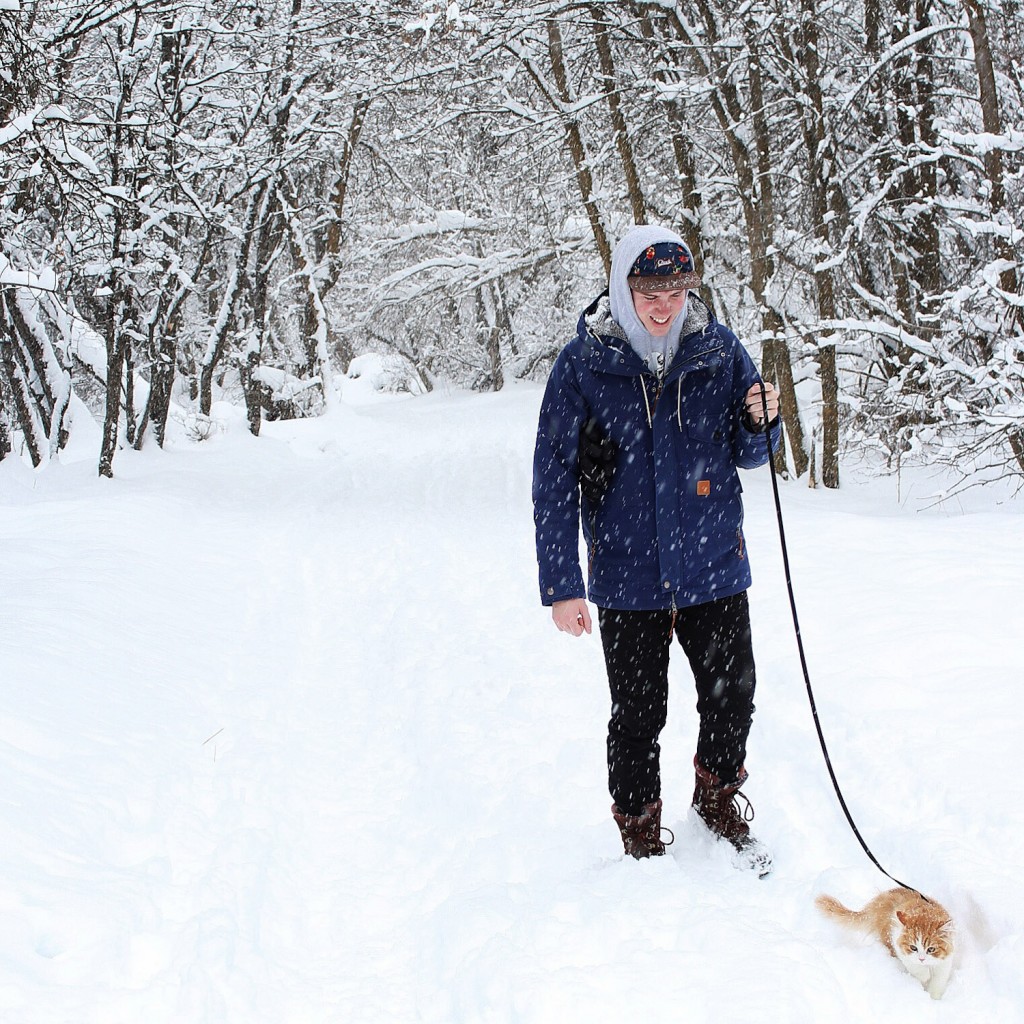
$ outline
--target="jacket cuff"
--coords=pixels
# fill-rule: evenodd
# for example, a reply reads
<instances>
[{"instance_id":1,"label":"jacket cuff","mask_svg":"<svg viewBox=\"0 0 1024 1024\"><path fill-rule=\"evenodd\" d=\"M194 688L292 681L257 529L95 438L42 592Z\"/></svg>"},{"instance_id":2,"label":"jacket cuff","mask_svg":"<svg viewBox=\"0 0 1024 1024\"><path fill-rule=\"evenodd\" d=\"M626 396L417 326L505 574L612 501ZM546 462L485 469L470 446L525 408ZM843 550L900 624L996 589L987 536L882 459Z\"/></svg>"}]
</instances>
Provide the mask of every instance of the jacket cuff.
<instances>
[{"instance_id":1,"label":"jacket cuff","mask_svg":"<svg viewBox=\"0 0 1024 1024\"><path fill-rule=\"evenodd\" d=\"M578 599L586 599L586 593L582 583L574 586L567 586L564 582L560 585L541 584L541 601L543 606L548 607L560 601Z\"/></svg>"}]
</instances>

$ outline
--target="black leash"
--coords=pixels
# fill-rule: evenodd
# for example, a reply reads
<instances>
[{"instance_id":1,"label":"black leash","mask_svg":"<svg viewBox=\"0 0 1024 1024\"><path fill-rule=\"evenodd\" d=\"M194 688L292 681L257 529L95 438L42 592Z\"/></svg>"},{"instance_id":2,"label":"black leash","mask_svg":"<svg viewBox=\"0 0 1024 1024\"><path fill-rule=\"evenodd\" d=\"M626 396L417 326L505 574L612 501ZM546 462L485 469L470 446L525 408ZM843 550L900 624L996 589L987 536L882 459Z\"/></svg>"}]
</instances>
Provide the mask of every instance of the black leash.
<instances>
[{"instance_id":1,"label":"black leash","mask_svg":"<svg viewBox=\"0 0 1024 1024\"><path fill-rule=\"evenodd\" d=\"M762 405L769 456L770 472L778 522L785 576L803 675L816 731L831 781L842 809L853 832L867 856L881 872L901 887L917 893L927 901L926 897L917 890L896 878L883 867L866 843L853 818L842 793L832 765L821 726L811 684L801 635L792 583L780 498L771 439L771 430L767 425L769 420L765 388L762 381L760 385Z\"/></svg>"}]
</instances>

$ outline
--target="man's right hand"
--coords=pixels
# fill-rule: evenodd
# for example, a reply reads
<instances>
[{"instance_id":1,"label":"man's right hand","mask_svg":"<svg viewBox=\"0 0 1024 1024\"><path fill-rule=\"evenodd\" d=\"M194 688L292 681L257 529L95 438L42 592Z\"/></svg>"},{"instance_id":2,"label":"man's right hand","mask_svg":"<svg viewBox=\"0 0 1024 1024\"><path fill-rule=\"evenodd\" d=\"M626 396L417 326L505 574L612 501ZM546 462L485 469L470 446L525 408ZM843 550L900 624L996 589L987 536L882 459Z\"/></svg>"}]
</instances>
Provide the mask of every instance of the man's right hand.
<instances>
[{"instance_id":1,"label":"man's right hand","mask_svg":"<svg viewBox=\"0 0 1024 1024\"><path fill-rule=\"evenodd\" d=\"M552 606L552 619L559 631L568 633L577 637L585 633L590 634L592 630L592 621L586 600L581 599L571 599L555 602Z\"/></svg>"}]
</instances>

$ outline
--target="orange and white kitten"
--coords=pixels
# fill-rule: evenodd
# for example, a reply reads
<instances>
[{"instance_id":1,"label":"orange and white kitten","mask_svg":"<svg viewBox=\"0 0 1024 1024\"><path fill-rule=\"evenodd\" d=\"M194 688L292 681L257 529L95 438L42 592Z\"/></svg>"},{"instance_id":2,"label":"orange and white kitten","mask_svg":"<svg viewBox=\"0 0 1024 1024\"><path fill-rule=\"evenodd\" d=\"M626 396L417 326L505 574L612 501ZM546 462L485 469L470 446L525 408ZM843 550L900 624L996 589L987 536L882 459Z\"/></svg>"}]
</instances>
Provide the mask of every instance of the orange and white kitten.
<instances>
[{"instance_id":1,"label":"orange and white kitten","mask_svg":"<svg viewBox=\"0 0 1024 1024\"><path fill-rule=\"evenodd\" d=\"M821 911L847 925L876 936L901 963L912 976L918 980L933 999L941 998L949 981L954 950L952 921L948 912L938 903L925 899L913 890L897 888L880 893L858 912L848 909L831 896L819 895L815 902Z\"/></svg>"}]
</instances>

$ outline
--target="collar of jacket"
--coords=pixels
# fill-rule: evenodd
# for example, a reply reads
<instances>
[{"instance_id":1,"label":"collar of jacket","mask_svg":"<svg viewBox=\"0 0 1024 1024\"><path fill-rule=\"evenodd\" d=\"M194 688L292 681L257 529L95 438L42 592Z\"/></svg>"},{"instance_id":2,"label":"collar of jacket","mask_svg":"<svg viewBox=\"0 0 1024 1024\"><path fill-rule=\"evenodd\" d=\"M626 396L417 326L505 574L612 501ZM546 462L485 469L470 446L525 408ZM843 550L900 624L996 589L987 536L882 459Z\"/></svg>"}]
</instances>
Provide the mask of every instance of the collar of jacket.
<instances>
[{"instance_id":1,"label":"collar of jacket","mask_svg":"<svg viewBox=\"0 0 1024 1024\"><path fill-rule=\"evenodd\" d=\"M579 319L577 331L582 342L589 364L594 371L626 376L651 375L651 371L632 347L621 328L610 316L607 290L584 310ZM699 297L691 293L691 300L699 303L700 320L707 316L707 321L700 329L686 332L681 336L678 348L663 381L666 385L683 374L696 369L705 369L715 372L721 363L724 343L717 329L718 323L710 309Z\"/></svg>"}]
</instances>

